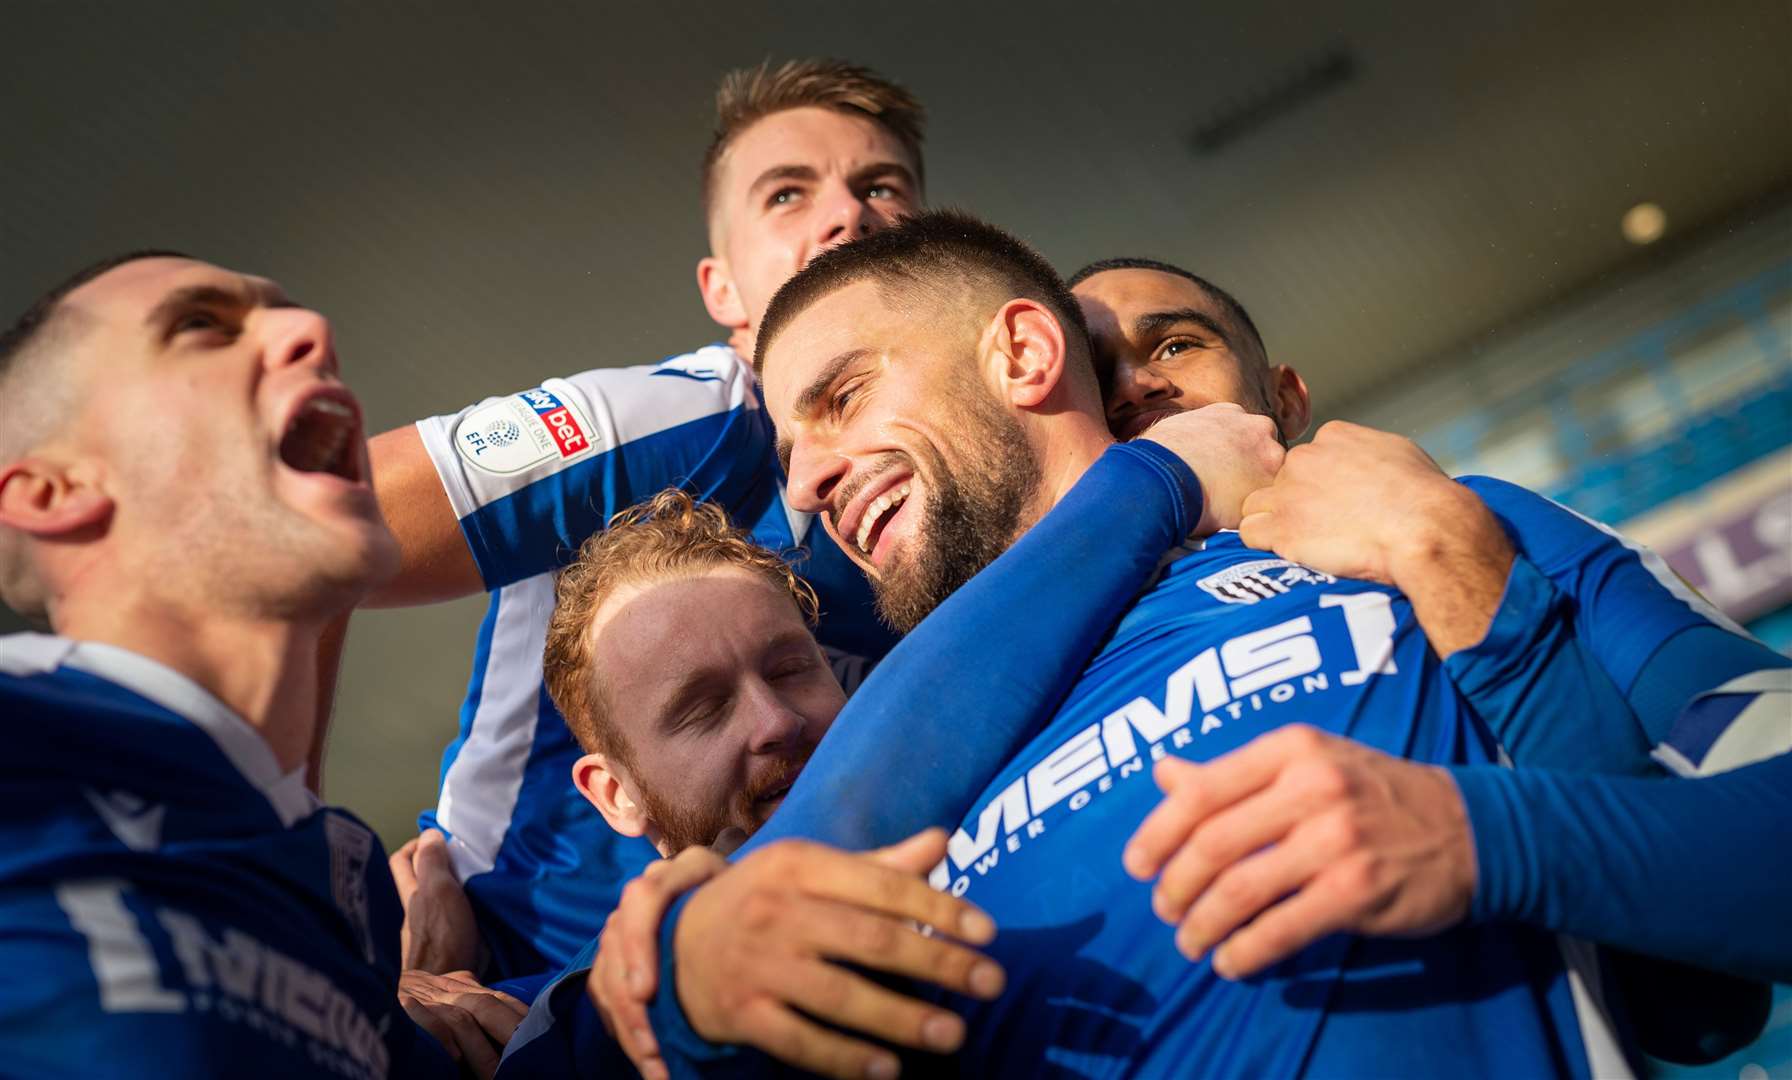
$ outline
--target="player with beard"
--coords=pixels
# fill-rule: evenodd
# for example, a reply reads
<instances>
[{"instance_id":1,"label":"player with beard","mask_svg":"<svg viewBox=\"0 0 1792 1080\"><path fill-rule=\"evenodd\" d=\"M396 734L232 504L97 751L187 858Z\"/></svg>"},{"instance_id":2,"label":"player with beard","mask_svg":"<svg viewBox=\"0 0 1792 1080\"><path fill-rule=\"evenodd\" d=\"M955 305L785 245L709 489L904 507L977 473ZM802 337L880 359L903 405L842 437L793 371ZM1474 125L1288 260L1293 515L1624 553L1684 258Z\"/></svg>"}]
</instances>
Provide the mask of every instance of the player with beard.
<instances>
[{"instance_id":1,"label":"player with beard","mask_svg":"<svg viewBox=\"0 0 1792 1080\"><path fill-rule=\"evenodd\" d=\"M572 768L574 785L618 834L646 837L663 856L713 842L728 829L751 834L771 815L844 704L844 695L810 629L818 614L815 594L784 562L731 526L722 510L673 489L619 515L586 543L557 581L555 610L548 626L543 665L549 692L585 753Z\"/></svg>"},{"instance_id":2,"label":"player with beard","mask_svg":"<svg viewBox=\"0 0 1792 1080\"><path fill-rule=\"evenodd\" d=\"M499 980L559 968L593 936L624 882L657 857L651 844L614 833L586 812L565 779L581 752L548 700L539 667L556 569L614 514L672 485L722 506L764 547L793 553L820 598L819 637L849 692L895 639L877 620L863 576L810 521L787 506L752 372L746 361L763 307L780 284L820 250L873 232L922 204L923 107L910 92L867 69L832 60L801 60L729 72L718 89L715 134L701 161L701 207L711 247L694 274L704 305L727 339L650 366L595 368L377 436L371 445L375 487L404 554L400 573L375 604L420 604L489 589L458 735L444 752L438 803L419 823L447 837L447 855L471 900L479 936L432 942L416 933L412 958L435 969L474 965L482 945L486 977ZM407 881L424 845L401 850L397 871ZM618 359L594 326L594 364Z\"/></svg>"},{"instance_id":3,"label":"player with beard","mask_svg":"<svg viewBox=\"0 0 1792 1080\"><path fill-rule=\"evenodd\" d=\"M1167 963L1168 941L1125 912L1145 912L1143 888L1120 879L1121 817L1137 824L1155 794L1137 779L1143 751L1208 759L1264 729L1303 715L1371 744L1455 766L1489 760L1494 744L1442 674L1402 598L1367 584L1311 575L1254 605L1229 605L1204 587L1263 562L1229 537L1172 563L1088 669L1063 709L985 792L942 870L943 882L1000 906L1006 934L995 950L1021 985L993 1009L969 1007L973 1070L1079 1060L1088 1071L1144 1067L1241 1034L1224 1019L1248 1008L1253 1038L1218 1060L1241 1071L1355 1063L1384 1068L1446 1067L1469 1045L1487 1054L1488 1067L1586 1068L1590 1050L1572 1024L1568 979L1547 937L1513 929L1461 925L1422 945L1327 937L1246 990L1215 983L1213 967ZM965 520L991 521L1004 541L1030 524L1109 440L1072 305L1043 264L1003 236L962 218L931 216L818 262L774 304L761 345L769 402L792 460L792 496L856 541L897 609L924 608L937 581L962 576L962 568L924 579L890 571L933 558L928 519L943 470L967 480L967 421L961 404L966 353L976 359L977 393L996 394L1027 433L1040 494L1021 503L967 486ZM1408 860L1433 865L1451 886L1439 897L1391 896L1387 909L1421 929L1452 925L1467 909L1476 869L1460 845L1409 850ZM750 857L691 897L670 952L726 948L714 920L760 881ZM699 1031L715 1022L710 988L694 980L656 998L662 1037L687 1008ZM1452 773L1416 767L1380 824L1405 825L1398 811L1407 798L1455 800ZM1721 783L1661 785L1605 781L1600 796L1643 805ZM1280 989L1292 978L1331 995L1332 1011L1292 1008ZM1083 887L1041 890L1037 876L1071 858ZM1745 770L1721 785L1745 800L1760 798L1764 774ZM1370 969L1397 970L1413 995L1387 999ZM914 303L915 296L971 296L988 306ZM1278 741L1325 742L1313 733L1293 732ZM1018 1060L997 1053L1004 1039L1023 1050ZM1108 913L1090 925L1076 912ZM1312 863L1312 844L1293 853ZM1003 1021L1026 1014L1024 1029Z\"/></svg>"},{"instance_id":4,"label":"player with beard","mask_svg":"<svg viewBox=\"0 0 1792 1080\"><path fill-rule=\"evenodd\" d=\"M670 490L614 519L560 575L544 663L551 693L587 754L574 769L575 783L613 828L627 835L647 835L666 856L731 830L752 834L777 807L845 700L802 620L814 616L815 596L782 562L728 525L722 511ZM932 790L899 776L870 787L864 778L882 768L881 745L852 737L852 729L886 730L891 716L912 716L938 705L936 686L1008 612L1014 591L1033 592L1080 571L1082 586L1058 611L1078 625L1104 626L1145 581L1163 551L1190 532L1206 534L1231 518L1208 512L1187 461L1219 458L1237 462L1216 495L1231 506L1273 474L1282 457L1265 421L1223 406L1185 415L1097 462L1055 515L951 602L951 616L905 639L841 716L843 738L829 738L818 759L834 837L844 842L906 816L935 817ZM896 1045L948 1049L927 1021L957 1029L955 1016L887 993L803 998L804 983L839 979L841 958L955 987L967 980L964 951L914 934L898 917L927 920L926 906L897 909L888 897L852 916L933 959L866 947L862 928L826 933L855 895L822 895L777 904L785 926L802 926L806 952L764 966L792 973L786 992L812 1016L875 1031ZM536 1002L535 1016L507 1053L506 1068L533 1076L596 1070L616 1050L591 1017L576 969ZM1048 707L1067 680L1035 672L1073 672L1093 650L1092 636L1052 631L1008 636L996 661L979 665L979 676L1025 689L984 718L989 727L1018 723ZM939 858L938 839L922 836L881 857L886 888L938 905L915 875ZM959 739L945 728L920 730L904 750L943 765L957 755ZM1139 511L1122 523L1104 524L1090 509L1125 500ZM775 928L750 935L760 946L774 947ZM989 765L972 754L963 768L985 773ZM826 1064L787 1050L795 1065ZM664 1071L643 1059L645 1074Z\"/></svg>"},{"instance_id":5,"label":"player with beard","mask_svg":"<svg viewBox=\"0 0 1792 1080\"><path fill-rule=\"evenodd\" d=\"M375 835L345 811L320 806L303 781L317 711L316 634L395 567L399 553L374 501L356 398L341 384L328 322L288 299L274 283L165 252L140 252L96 264L45 295L0 340L0 593L15 608L47 610L54 633L0 638L0 713L7 721L7 751L0 763L0 951L11 975L0 994L0 1036L7 1074L35 1076L239 1075L248 1065L266 1077L456 1075L448 1055L399 1011L399 902ZM484 1031L507 1035L521 1013L516 1003L435 981L404 995L404 1009L486 1076L497 1060Z\"/></svg>"}]
</instances>

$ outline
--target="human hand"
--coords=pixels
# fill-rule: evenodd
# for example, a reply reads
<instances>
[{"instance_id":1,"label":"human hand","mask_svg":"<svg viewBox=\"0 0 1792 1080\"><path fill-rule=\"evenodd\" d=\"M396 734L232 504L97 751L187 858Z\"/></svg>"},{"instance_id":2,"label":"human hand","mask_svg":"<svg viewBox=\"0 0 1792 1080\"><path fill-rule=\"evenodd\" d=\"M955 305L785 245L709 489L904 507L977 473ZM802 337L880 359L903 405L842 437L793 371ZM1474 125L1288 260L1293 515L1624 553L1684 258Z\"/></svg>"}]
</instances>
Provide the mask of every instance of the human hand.
<instances>
[{"instance_id":1,"label":"human hand","mask_svg":"<svg viewBox=\"0 0 1792 1080\"><path fill-rule=\"evenodd\" d=\"M1498 522L1474 494L1450 479L1422 449L1405 437L1341 421L1322 425L1311 442L1291 449L1273 483L1244 497L1239 533L1244 543L1337 576L1397 585L1403 563L1435 557L1435 545L1444 542L1509 551L1509 544Z\"/></svg>"},{"instance_id":2,"label":"human hand","mask_svg":"<svg viewBox=\"0 0 1792 1080\"><path fill-rule=\"evenodd\" d=\"M727 868L724 856L746 838L738 829L726 830L713 847L692 846L672 858L655 862L623 888L618 908L609 915L600 936L600 948L587 981L587 991L605 1024L645 1080L668 1080L669 1074L648 1021L647 1006L657 989L659 928L665 912L678 897Z\"/></svg>"},{"instance_id":3,"label":"human hand","mask_svg":"<svg viewBox=\"0 0 1792 1080\"><path fill-rule=\"evenodd\" d=\"M844 966L850 964L917 979L968 996L989 1000L1001 992L1006 976L995 962L941 934L977 946L994 939L994 922L970 904L928 887L923 875L945 855L945 832L931 829L880 851L854 854L803 841L780 841L750 854L698 889L683 911L675 935L679 1001L695 1031L710 1041L751 1044L794 1066L839 1078L895 1078L900 1064L892 1053L822 1025L863 1033L895 1045L948 1053L964 1041L964 1022L956 1013L890 991Z\"/></svg>"},{"instance_id":4,"label":"human hand","mask_svg":"<svg viewBox=\"0 0 1792 1080\"><path fill-rule=\"evenodd\" d=\"M1165 798L1136 831L1122 857L1127 872L1141 881L1160 875L1151 900L1155 914L1175 927L1177 949L1194 961L1213 949L1213 971L1228 980L1252 976L1325 935L1340 931L1387 936L1424 936L1452 926L1466 915L1476 884L1475 853L1465 807L1453 780L1445 769L1400 759L1302 724L1270 732L1205 765L1167 756L1153 770Z\"/></svg>"},{"instance_id":5,"label":"human hand","mask_svg":"<svg viewBox=\"0 0 1792 1080\"><path fill-rule=\"evenodd\" d=\"M1282 467L1285 451L1272 418L1246 412L1241 406L1227 401L1168 416L1151 425L1138 438L1161 444L1172 451L1194 470L1203 488L1203 513L1194 535L1203 536L1239 525L1246 495L1271 483Z\"/></svg>"},{"instance_id":6,"label":"human hand","mask_svg":"<svg viewBox=\"0 0 1792 1080\"><path fill-rule=\"evenodd\" d=\"M451 862L442 832L429 828L394 852L388 861L405 914L401 935L402 968L437 973L473 969L478 963L480 940L472 909Z\"/></svg>"},{"instance_id":7,"label":"human hand","mask_svg":"<svg viewBox=\"0 0 1792 1080\"><path fill-rule=\"evenodd\" d=\"M483 1080L489 1080L496 1070L503 1049L526 1014L528 1008L513 996L481 986L467 970L441 975L409 969L401 974L398 995L402 1007L412 1020L442 1043L452 1057Z\"/></svg>"}]
</instances>

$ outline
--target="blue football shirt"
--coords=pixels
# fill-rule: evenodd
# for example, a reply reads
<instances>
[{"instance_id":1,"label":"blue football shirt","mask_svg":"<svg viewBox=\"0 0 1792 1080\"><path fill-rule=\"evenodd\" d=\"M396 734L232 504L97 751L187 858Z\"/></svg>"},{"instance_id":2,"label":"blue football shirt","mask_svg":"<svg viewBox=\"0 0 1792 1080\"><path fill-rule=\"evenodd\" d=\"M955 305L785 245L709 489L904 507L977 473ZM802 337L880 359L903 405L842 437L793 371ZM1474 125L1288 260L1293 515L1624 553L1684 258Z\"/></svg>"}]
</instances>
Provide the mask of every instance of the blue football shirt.
<instances>
[{"instance_id":1,"label":"blue football shirt","mask_svg":"<svg viewBox=\"0 0 1792 1080\"><path fill-rule=\"evenodd\" d=\"M452 861L467 890L493 961L485 974L495 980L559 968L597 932L626 882L658 855L646 840L616 835L570 783L571 765L582 753L547 694L540 662L553 602L553 573L617 512L674 485L721 506L759 544L787 555L821 600L820 640L848 692L896 640L877 620L865 578L808 515L793 511L785 500L772 427L760 403L751 367L726 346L717 344L650 366L591 370L417 424L492 597L474 649L473 669L456 736L444 753L438 803L420 822L447 833Z\"/></svg>"},{"instance_id":2,"label":"blue football shirt","mask_svg":"<svg viewBox=\"0 0 1792 1080\"><path fill-rule=\"evenodd\" d=\"M410 1021L397 1003L400 906L380 843L365 825L340 810L320 807L303 784L303 769L283 774L261 735L195 683L161 665L119 648L27 633L0 639L0 704L8 750L0 760L0 962L10 974L0 985L0 1073L36 1077L186 1076L347 1077L456 1075L444 1050Z\"/></svg>"}]
</instances>

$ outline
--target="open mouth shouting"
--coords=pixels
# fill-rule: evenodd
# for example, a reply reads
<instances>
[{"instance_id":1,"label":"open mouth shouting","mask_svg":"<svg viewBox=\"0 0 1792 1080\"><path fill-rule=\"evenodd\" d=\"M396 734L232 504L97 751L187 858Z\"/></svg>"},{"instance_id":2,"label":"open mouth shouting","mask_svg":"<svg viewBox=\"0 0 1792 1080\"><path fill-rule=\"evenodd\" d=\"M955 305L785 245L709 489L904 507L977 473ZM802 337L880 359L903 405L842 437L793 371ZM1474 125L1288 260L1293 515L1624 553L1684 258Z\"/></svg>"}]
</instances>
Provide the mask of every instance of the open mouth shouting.
<instances>
[{"instance_id":1,"label":"open mouth shouting","mask_svg":"<svg viewBox=\"0 0 1792 1080\"><path fill-rule=\"evenodd\" d=\"M280 461L295 472L330 475L357 486L364 483L361 424L358 405L352 395L342 387L324 386L304 397L288 417L278 447Z\"/></svg>"}]
</instances>

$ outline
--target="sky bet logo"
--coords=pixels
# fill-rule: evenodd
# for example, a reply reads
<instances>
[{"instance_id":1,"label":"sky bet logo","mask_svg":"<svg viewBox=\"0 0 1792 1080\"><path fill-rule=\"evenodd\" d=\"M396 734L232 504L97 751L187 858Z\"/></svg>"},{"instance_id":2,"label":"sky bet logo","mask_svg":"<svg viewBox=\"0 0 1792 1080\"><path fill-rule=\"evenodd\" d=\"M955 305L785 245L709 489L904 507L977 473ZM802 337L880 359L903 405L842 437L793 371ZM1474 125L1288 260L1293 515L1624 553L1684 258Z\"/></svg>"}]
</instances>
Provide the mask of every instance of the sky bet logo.
<instances>
[{"instance_id":1,"label":"sky bet logo","mask_svg":"<svg viewBox=\"0 0 1792 1080\"><path fill-rule=\"evenodd\" d=\"M589 443L585 434L571 410L552 393L544 389L538 388L522 392L520 396L538 415L555 441L562 458L570 458L587 449Z\"/></svg>"}]
</instances>

